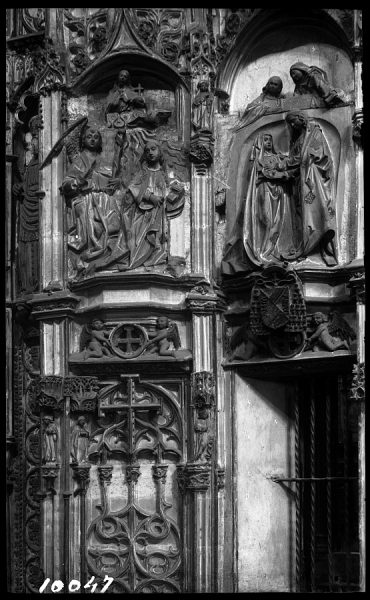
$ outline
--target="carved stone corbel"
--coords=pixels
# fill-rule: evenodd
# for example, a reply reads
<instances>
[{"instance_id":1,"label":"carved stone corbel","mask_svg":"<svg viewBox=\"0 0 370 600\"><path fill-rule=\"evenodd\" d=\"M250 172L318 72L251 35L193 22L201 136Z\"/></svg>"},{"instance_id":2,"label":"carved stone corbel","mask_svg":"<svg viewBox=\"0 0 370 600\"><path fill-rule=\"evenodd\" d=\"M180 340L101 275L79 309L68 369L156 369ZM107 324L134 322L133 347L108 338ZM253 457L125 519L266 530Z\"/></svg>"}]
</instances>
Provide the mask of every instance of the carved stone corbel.
<instances>
[{"instance_id":1,"label":"carved stone corbel","mask_svg":"<svg viewBox=\"0 0 370 600\"><path fill-rule=\"evenodd\" d=\"M198 285L193 288L187 295L186 299L186 303L189 309L195 314L210 314L217 310L218 306L218 297L208 286L202 285Z\"/></svg>"},{"instance_id":2,"label":"carved stone corbel","mask_svg":"<svg viewBox=\"0 0 370 600\"><path fill-rule=\"evenodd\" d=\"M41 471L42 477L45 483L44 491L46 494L50 492L53 496L56 494L55 485L55 481L58 475L60 469L60 465L57 463L53 464L46 464L41 467Z\"/></svg>"},{"instance_id":3,"label":"carved stone corbel","mask_svg":"<svg viewBox=\"0 0 370 600\"><path fill-rule=\"evenodd\" d=\"M211 132L205 131L199 131L193 135L190 142L189 160L194 164L197 175L205 175L208 168L212 165L213 161L214 137Z\"/></svg>"}]
</instances>

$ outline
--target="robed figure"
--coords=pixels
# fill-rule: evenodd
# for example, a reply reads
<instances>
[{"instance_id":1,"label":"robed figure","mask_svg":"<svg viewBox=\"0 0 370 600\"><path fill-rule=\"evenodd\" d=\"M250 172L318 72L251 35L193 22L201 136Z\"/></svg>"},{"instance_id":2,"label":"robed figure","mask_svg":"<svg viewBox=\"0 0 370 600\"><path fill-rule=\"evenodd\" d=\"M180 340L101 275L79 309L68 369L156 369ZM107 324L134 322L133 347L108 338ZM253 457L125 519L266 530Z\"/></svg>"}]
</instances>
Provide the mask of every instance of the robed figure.
<instances>
[{"instance_id":1,"label":"robed figure","mask_svg":"<svg viewBox=\"0 0 370 600\"><path fill-rule=\"evenodd\" d=\"M168 257L168 220L177 216L181 213L184 205L184 186L178 181L169 177L159 143L154 140L146 143L141 160L141 168L134 176L128 186L122 202L122 228L117 243L110 256L95 263L95 269L103 269L115 262L120 270L134 269L138 267L150 267L166 262Z\"/></svg>"},{"instance_id":2,"label":"robed figure","mask_svg":"<svg viewBox=\"0 0 370 600\"><path fill-rule=\"evenodd\" d=\"M296 225L299 242L294 258L304 258L313 253L319 251L324 262L329 266L337 264L333 240L335 233L335 220L334 197L335 190L334 163L331 150L320 124L312 119L308 119L301 111L287 113L286 120L290 130L289 167L293 169L298 166L299 170L293 180L292 196L296 210Z\"/></svg>"},{"instance_id":3,"label":"robed figure","mask_svg":"<svg viewBox=\"0 0 370 600\"><path fill-rule=\"evenodd\" d=\"M251 167L246 194L243 231L244 246L249 259L253 264L261 265L278 261L285 257L295 256L298 242L296 236L294 200L290 194L291 188L289 181L299 169L294 166L290 168L288 156L276 152L271 134L265 133L259 135L254 141L250 155Z\"/></svg>"}]
</instances>

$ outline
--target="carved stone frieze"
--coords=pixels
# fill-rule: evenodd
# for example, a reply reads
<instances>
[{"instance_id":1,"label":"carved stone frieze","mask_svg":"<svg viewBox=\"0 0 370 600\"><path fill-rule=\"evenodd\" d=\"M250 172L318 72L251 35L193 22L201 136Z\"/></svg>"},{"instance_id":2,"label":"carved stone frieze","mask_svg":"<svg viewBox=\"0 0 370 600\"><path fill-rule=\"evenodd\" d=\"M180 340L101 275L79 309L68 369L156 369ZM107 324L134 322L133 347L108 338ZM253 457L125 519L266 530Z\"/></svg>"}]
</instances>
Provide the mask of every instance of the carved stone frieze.
<instances>
[{"instance_id":1,"label":"carved stone frieze","mask_svg":"<svg viewBox=\"0 0 370 600\"><path fill-rule=\"evenodd\" d=\"M94 318L89 325L84 325L81 333L80 344L81 352L70 354L70 362L81 360L86 361L93 359L108 360L127 359L135 359L139 357L143 360L158 356L158 358L165 357L171 357L177 360L187 360L192 357L190 351L186 349L181 349L181 342L177 324L166 316L161 316L156 319L155 326L146 321L141 324L130 321L124 322L108 328L100 318Z\"/></svg>"},{"instance_id":2,"label":"carved stone frieze","mask_svg":"<svg viewBox=\"0 0 370 600\"><path fill-rule=\"evenodd\" d=\"M72 294L58 291L59 292L50 292L47 294L41 294L34 296L29 302L30 307L31 305L33 317L37 319L56 318L61 318L74 315L77 304L80 302L80 298Z\"/></svg>"}]
</instances>

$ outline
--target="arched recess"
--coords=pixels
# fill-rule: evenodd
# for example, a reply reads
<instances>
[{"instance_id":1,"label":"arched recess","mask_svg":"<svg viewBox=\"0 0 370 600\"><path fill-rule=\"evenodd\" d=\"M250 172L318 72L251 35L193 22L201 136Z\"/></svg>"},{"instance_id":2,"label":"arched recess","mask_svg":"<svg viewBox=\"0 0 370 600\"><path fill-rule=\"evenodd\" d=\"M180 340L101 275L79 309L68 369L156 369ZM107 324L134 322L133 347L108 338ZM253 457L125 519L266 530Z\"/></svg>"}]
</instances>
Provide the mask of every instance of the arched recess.
<instances>
[{"instance_id":1,"label":"arched recess","mask_svg":"<svg viewBox=\"0 0 370 600\"><path fill-rule=\"evenodd\" d=\"M353 52L350 41L338 23L324 9L308 9L303 13L297 10L268 9L259 12L248 22L238 35L230 53L224 60L219 70L215 85L230 95L230 112L238 112L259 94L270 75L279 75L283 81L283 92L293 91L294 87L289 75L289 66L298 60L319 66L328 72L329 82L349 93L353 88L353 81L347 73L352 73L351 65ZM243 101L236 95L241 92L236 89L238 80L249 67L250 76L244 77L243 86L245 92ZM261 64L261 58L265 58L265 63ZM288 57L286 61L282 60L284 56Z\"/></svg>"},{"instance_id":2,"label":"arched recess","mask_svg":"<svg viewBox=\"0 0 370 600\"><path fill-rule=\"evenodd\" d=\"M190 106L190 91L188 85L175 68L163 61L158 57L148 55L142 51L127 51L122 50L106 55L86 69L70 88L71 95L78 96L85 94L108 93L116 79L119 71L124 68L130 71L132 83L136 87L139 83L150 89L161 89L174 91L175 96L176 114L177 127L179 138L182 142L187 143L189 137L187 124L189 120Z\"/></svg>"}]
</instances>

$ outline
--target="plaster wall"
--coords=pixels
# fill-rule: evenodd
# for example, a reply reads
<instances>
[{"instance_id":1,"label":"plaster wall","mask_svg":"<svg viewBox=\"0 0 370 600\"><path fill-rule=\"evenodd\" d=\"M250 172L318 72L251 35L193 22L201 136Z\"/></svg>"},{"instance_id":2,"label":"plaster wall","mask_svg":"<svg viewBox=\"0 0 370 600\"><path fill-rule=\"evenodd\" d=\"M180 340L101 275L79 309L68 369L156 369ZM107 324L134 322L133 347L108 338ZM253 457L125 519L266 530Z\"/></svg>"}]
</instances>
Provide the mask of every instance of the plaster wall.
<instances>
[{"instance_id":1,"label":"plaster wall","mask_svg":"<svg viewBox=\"0 0 370 600\"><path fill-rule=\"evenodd\" d=\"M293 574L295 552L293 531L294 513L293 499L283 486L272 481L271 475L286 476L294 476L294 437L293 422L289 415L289 386L272 382L265 382L251 379L247 380L235 374L235 398L234 421L236 445L235 461L237 517L237 548L238 592L293 592Z\"/></svg>"}]
</instances>

